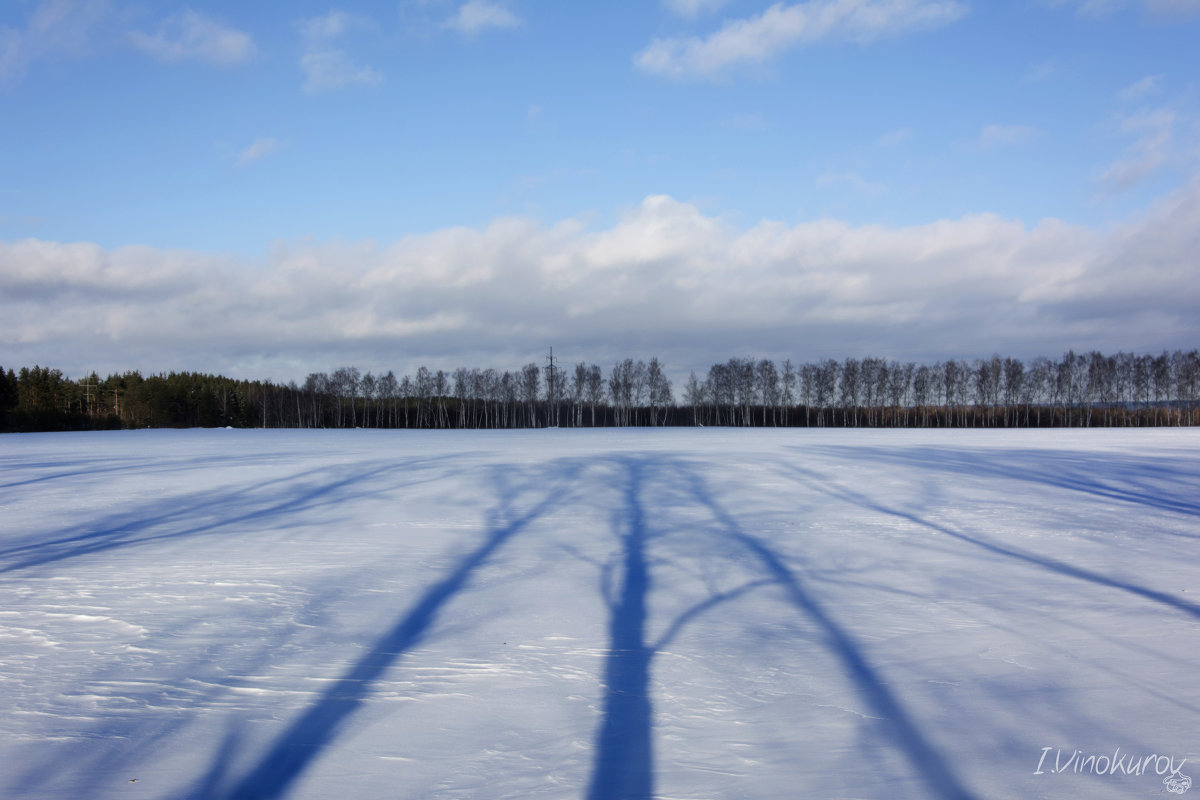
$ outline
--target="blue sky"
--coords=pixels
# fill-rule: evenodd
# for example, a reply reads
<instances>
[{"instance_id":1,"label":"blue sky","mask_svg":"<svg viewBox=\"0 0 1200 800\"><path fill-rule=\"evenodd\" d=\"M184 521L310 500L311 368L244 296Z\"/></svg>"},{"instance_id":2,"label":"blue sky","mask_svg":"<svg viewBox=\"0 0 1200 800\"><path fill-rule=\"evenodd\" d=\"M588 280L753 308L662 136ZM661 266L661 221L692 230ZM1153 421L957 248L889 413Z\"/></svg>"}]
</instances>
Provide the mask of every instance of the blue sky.
<instances>
[{"instance_id":1,"label":"blue sky","mask_svg":"<svg viewBox=\"0 0 1200 800\"><path fill-rule=\"evenodd\" d=\"M552 344L581 360L657 355L681 371L742 353L794 359L874 354L913 359L1196 346L1196 209L1200 204L1200 3L1195 0L806 0L645 0L602 4L500 0L412 0L370 3L119 2L115 0L6 0L0 17L0 363L47 363L67 369L193 369L294 378L344 362L375 368L523 364Z\"/></svg>"}]
</instances>

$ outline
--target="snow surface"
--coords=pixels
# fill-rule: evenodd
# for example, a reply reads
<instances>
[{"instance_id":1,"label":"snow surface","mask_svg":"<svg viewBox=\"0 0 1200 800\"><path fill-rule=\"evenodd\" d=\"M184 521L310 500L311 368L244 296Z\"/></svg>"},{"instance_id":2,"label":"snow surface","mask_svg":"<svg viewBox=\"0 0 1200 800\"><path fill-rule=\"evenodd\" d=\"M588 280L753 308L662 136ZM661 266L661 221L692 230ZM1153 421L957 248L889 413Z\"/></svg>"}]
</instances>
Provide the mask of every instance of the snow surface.
<instances>
[{"instance_id":1,"label":"snow surface","mask_svg":"<svg viewBox=\"0 0 1200 800\"><path fill-rule=\"evenodd\" d=\"M1167 755L1200 780L1200 569L1200 432L1192 430L902 431L673 429L503 432L150 431L0 436L0 796L7 798L787 798L1172 797L1149 755ZM1146 767L1141 775L1077 767L1087 755L1110 757L1115 749Z\"/></svg>"}]
</instances>

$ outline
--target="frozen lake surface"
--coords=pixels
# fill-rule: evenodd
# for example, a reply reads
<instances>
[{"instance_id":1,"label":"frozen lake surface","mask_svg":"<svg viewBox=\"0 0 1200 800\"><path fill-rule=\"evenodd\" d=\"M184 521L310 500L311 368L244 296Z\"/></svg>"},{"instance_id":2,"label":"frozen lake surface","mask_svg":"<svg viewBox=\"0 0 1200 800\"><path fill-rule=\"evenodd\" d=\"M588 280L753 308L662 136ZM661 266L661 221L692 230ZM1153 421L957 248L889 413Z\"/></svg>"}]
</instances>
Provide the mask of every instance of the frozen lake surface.
<instances>
[{"instance_id":1,"label":"frozen lake surface","mask_svg":"<svg viewBox=\"0 0 1200 800\"><path fill-rule=\"evenodd\" d=\"M1192 430L862 431L675 429L495 432L255 431L210 430L0 436L0 796L7 798L864 798L1116 798L1177 796L1200 769L1200 432Z\"/></svg>"}]
</instances>

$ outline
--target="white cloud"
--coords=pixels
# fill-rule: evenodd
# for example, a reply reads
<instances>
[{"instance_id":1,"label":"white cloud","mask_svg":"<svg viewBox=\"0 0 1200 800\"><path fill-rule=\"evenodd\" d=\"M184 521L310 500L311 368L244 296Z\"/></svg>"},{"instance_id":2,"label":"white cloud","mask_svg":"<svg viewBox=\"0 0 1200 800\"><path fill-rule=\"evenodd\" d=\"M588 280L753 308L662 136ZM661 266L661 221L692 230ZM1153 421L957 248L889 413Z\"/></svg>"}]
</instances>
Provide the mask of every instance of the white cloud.
<instances>
[{"instance_id":1,"label":"white cloud","mask_svg":"<svg viewBox=\"0 0 1200 800\"><path fill-rule=\"evenodd\" d=\"M106 16L104 0L44 0L35 5L23 29L0 26L0 81L19 80L31 64L41 59L65 56L77 56L86 51L94 29Z\"/></svg>"},{"instance_id":2,"label":"white cloud","mask_svg":"<svg viewBox=\"0 0 1200 800\"><path fill-rule=\"evenodd\" d=\"M893 147L913 139L914 133L912 129L906 127L896 129L888 132L879 137L877 144L883 147Z\"/></svg>"},{"instance_id":3,"label":"white cloud","mask_svg":"<svg viewBox=\"0 0 1200 800\"><path fill-rule=\"evenodd\" d=\"M1024 80L1031 82L1038 82L1046 80L1050 78L1060 71L1060 66L1053 61L1043 61L1030 67L1024 75Z\"/></svg>"},{"instance_id":4,"label":"white cloud","mask_svg":"<svg viewBox=\"0 0 1200 800\"><path fill-rule=\"evenodd\" d=\"M338 10L330 10L326 15L307 19L300 23L300 29L303 36L308 39L315 40L326 40L336 38L344 33L350 25L352 18L346 12Z\"/></svg>"},{"instance_id":5,"label":"white cloud","mask_svg":"<svg viewBox=\"0 0 1200 800\"><path fill-rule=\"evenodd\" d=\"M467 35L473 35L490 28L512 28L520 25L521 20L502 4L488 0L467 0L452 17L445 21L444 25Z\"/></svg>"},{"instance_id":6,"label":"white cloud","mask_svg":"<svg viewBox=\"0 0 1200 800\"><path fill-rule=\"evenodd\" d=\"M383 75L370 67L354 64L344 50L322 50L304 53L300 61L300 66L305 78L303 86L304 91L314 93L342 88L353 85L373 86L382 82Z\"/></svg>"},{"instance_id":7,"label":"white cloud","mask_svg":"<svg viewBox=\"0 0 1200 800\"><path fill-rule=\"evenodd\" d=\"M886 186L880 183L869 181L860 174L853 171L840 172L828 169L816 178L815 185L820 188L824 188L836 186L846 186L858 193L871 198L878 197L886 192Z\"/></svg>"},{"instance_id":8,"label":"white cloud","mask_svg":"<svg viewBox=\"0 0 1200 800\"><path fill-rule=\"evenodd\" d=\"M1159 108L1142 110L1123 117L1119 126L1122 133L1133 138L1122 157L1105 169L1098 181L1102 189L1113 192L1125 190L1143 181L1176 158L1174 134L1178 116L1171 108Z\"/></svg>"},{"instance_id":9,"label":"white cloud","mask_svg":"<svg viewBox=\"0 0 1200 800\"><path fill-rule=\"evenodd\" d=\"M767 220L742 230L671 197L653 195L601 231L572 218L548 227L523 219L501 219L481 229L451 227L388 244L302 242L280 246L260 264L241 263L213 254L36 241L0 242L0 347L14 364L48 364L77 375L94 368L186 369L301 379L306 372L352 362L364 369L473 366L516 367L553 344L565 357L609 364L614 357L657 355L674 369L701 368L735 354L809 359L814 349L846 356L869 353L917 360L1005 353L1025 357L1068 349L1145 350L1193 346L1200 337L1200 283L1195 280L1195 253L1200 251L1200 180L1163 200L1149 212L1105 233L1048 219L1032 227L993 215L976 215L908 227L856 226L830 219L790 225Z\"/></svg>"},{"instance_id":10,"label":"white cloud","mask_svg":"<svg viewBox=\"0 0 1200 800\"><path fill-rule=\"evenodd\" d=\"M776 3L756 16L728 21L716 32L706 37L656 39L635 57L634 63L644 71L669 77L713 77L740 65L762 63L795 46L827 39L865 43L877 39L949 24L966 14L966 6L954 0L811 0L790 5Z\"/></svg>"},{"instance_id":11,"label":"white cloud","mask_svg":"<svg viewBox=\"0 0 1200 800\"><path fill-rule=\"evenodd\" d=\"M1200 14L1200 0L1146 0L1147 8L1151 14L1162 17L1179 17Z\"/></svg>"},{"instance_id":12,"label":"white cloud","mask_svg":"<svg viewBox=\"0 0 1200 800\"><path fill-rule=\"evenodd\" d=\"M1192 16L1200 13L1200 0L1050 0L1052 5L1074 5L1081 16L1097 18L1107 16L1127 8L1141 8L1151 17L1163 20Z\"/></svg>"},{"instance_id":13,"label":"white cloud","mask_svg":"<svg viewBox=\"0 0 1200 800\"><path fill-rule=\"evenodd\" d=\"M759 132L768 130L771 126L771 124L767 117L757 113L748 113L744 112L735 114L722 121L723 126L746 132Z\"/></svg>"},{"instance_id":14,"label":"white cloud","mask_svg":"<svg viewBox=\"0 0 1200 800\"><path fill-rule=\"evenodd\" d=\"M1077 11L1081 16L1094 17L1099 17L1106 16L1113 13L1129 4L1129 0L1070 0L1077 5Z\"/></svg>"},{"instance_id":15,"label":"white cloud","mask_svg":"<svg viewBox=\"0 0 1200 800\"><path fill-rule=\"evenodd\" d=\"M130 41L138 48L161 60L171 62L187 60L198 60L221 66L233 65L247 60L255 54L255 46L249 34L222 25L210 18L193 11L188 10L163 21L153 34L133 30L129 35Z\"/></svg>"},{"instance_id":16,"label":"white cloud","mask_svg":"<svg viewBox=\"0 0 1200 800\"><path fill-rule=\"evenodd\" d=\"M1024 125L998 124L989 124L982 129L978 138L978 145L985 149L1023 144L1028 142L1036 137L1037 132L1034 128Z\"/></svg>"},{"instance_id":17,"label":"white cloud","mask_svg":"<svg viewBox=\"0 0 1200 800\"><path fill-rule=\"evenodd\" d=\"M369 20L335 9L322 16L305 19L299 23L300 32L306 43L305 50L300 60L300 67L305 77L303 90L312 93L334 90L354 85L371 86L379 84L383 78L381 73L369 66L356 64L346 50L332 46L331 41L342 37L351 29L369 26Z\"/></svg>"},{"instance_id":18,"label":"white cloud","mask_svg":"<svg viewBox=\"0 0 1200 800\"><path fill-rule=\"evenodd\" d=\"M260 137L241 152L238 158L238 166L243 166L271 155L279 151L283 146L283 142L277 139L269 137Z\"/></svg>"},{"instance_id":19,"label":"white cloud","mask_svg":"<svg viewBox=\"0 0 1200 800\"><path fill-rule=\"evenodd\" d=\"M685 17L692 18L715 11L727 4L728 0L664 0L664 4L673 12Z\"/></svg>"},{"instance_id":20,"label":"white cloud","mask_svg":"<svg viewBox=\"0 0 1200 800\"><path fill-rule=\"evenodd\" d=\"M1118 92L1118 99L1125 102L1136 102L1161 91L1162 75L1151 75L1143 78Z\"/></svg>"}]
</instances>

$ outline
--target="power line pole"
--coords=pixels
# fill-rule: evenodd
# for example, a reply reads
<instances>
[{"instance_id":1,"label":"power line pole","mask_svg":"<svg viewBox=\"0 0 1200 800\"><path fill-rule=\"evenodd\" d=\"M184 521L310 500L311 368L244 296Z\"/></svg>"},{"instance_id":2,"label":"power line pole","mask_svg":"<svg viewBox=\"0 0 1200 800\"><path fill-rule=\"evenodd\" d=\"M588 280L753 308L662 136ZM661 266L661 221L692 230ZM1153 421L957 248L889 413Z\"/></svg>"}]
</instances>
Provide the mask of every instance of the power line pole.
<instances>
[{"instance_id":1,"label":"power line pole","mask_svg":"<svg viewBox=\"0 0 1200 800\"><path fill-rule=\"evenodd\" d=\"M547 357L549 364L549 381L548 379L550 409L547 418L547 422L548 426L557 427L557 408L555 388L555 360L552 345L549 350L549 356Z\"/></svg>"},{"instance_id":2,"label":"power line pole","mask_svg":"<svg viewBox=\"0 0 1200 800\"><path fill-rule=\"evenodd\" d=\"M85 413L89 418L94 416L94 413L92 401L92 390L93 386L92 379L92 375L90 375L84 379L83 384L85 390L86 408L86 412Z\"/></svg>"}]
</instances>

